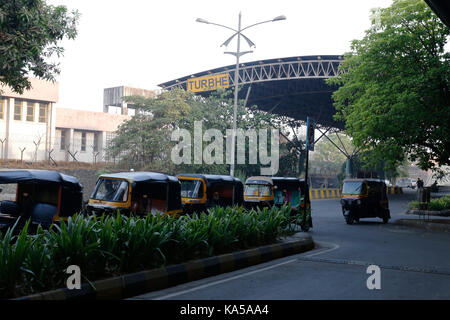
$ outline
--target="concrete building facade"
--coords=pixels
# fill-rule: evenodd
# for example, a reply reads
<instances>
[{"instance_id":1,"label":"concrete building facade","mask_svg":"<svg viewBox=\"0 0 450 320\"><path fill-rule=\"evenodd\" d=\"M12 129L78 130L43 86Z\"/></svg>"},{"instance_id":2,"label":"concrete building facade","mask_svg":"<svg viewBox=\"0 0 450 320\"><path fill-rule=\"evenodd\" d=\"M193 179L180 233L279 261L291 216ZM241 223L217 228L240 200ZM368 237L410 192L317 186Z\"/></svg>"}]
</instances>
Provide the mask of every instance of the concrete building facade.
<instances>
[{"instance_id":1,"label":"concrete building facade","mask_svg":"<svg viewBox=\"0 0 450 320\"><path fill-rule=\"evenodd\" d=\"M45 159L47 153L51 148L55 133L56 109L55 104L58 100L58 83L53 83L36 79L30 79L31 84L33 89L26 91L21 95L14 92L8 87L0 86L0 156L4 159L10 159L37 160Z\"/></svg>"},{"instance_id":2,"label":"concrete building facade","mask_svg":"<svg viewBox=\"0 0 450 320\"><path fill-rule=\"evenodd\" d=\"M29 78L33 88L19 95L6 86L0 86L0 159L17 159L25 161L38 161L45 160L91 162L107 161L106 146L121 123L131 118L132 112L127 111L127 104L123 102L123 95L143 95L147 97L155 96L154 91L124 87L120 87L105 89L104 112L95 112L55 107L58 100L58 82L54 83L37 79ZM120 108L120 113L114 113L108 112L108 105Z\"/></svg>"}]
</instances>

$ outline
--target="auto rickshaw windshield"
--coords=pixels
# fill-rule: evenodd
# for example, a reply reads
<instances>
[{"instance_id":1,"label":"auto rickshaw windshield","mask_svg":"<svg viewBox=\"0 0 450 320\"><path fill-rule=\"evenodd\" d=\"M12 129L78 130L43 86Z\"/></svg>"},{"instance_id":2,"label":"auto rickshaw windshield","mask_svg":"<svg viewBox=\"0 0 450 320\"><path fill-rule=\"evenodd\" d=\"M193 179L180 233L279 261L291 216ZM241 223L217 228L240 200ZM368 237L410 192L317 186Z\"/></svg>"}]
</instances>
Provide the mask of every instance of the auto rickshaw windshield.
<instances>
[{"instance_id":1,"label":"auto rickshaw windshield","mask_svg":"<svg viewBox=\"0 0 450 320\"><path fill-rule=\"evenodd\" d=\"M364 181L345 181L343 187L342 194L352 195L356 195L365 194L367 190L366 184L362 182Z\"/></svg>"},{"instance_id":2,"label":"auto rickshaw windshield","mask_svg":"<svg viewBox=\"0 0 450 320\"><path fill-rule=\"evenodd\" d=\"M244 195L249 196L271 196L271 189L269 185L251 184L247 184L245 187Z\"/></svg>"},{"instance_id":3,"label":"auto rickshaw windshield","mask_svg":"<svg viewBox=\"0 0 450 320\"><path fill-rule=\"evenodd\" d=\"M95 190L92 196L93 199L98 200L109 201L126 202L128 198L128 182L125 180L116 179L100 178L98 182Z\"/></svg>"},{"instance_id":4,"label":"auto rickshaw windshield","mask_svg":"<svg viewBox=\"0 0 450 320\"><path fill-rule=\"evenodd\" d=\"M203 196L203 186L202 181L198 180L179 179L181 183L181 197L186 198L192 198L196 199L204 197Z\"/></svg>"}]
</instances>

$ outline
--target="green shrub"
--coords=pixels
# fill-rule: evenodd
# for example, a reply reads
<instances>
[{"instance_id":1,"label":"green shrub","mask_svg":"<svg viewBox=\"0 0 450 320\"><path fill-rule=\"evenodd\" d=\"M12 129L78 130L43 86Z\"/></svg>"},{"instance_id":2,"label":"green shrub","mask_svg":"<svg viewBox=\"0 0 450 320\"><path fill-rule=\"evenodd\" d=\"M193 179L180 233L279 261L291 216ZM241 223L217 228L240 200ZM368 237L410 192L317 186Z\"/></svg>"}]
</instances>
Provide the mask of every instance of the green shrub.
<instances>
[{"instance_id":1,"label":"green shrub","mask_svg":"<svg viewBox=\"0 0 450 320\"><path fill-rule=\"evenodd\" d=\"M428 205L428 210L433 211L450 210L450 195L448 195L438 198L431 199ZM419 209L419 202L417 201L412 201L408 203L409 208L412 209Z\"/></svg>"},{"instance_id":2,"label":"green shrub","mask_svg":"<svg viewBox=\"0 0 450 320\"><path fill-rule=\"evenodd\" d=\"M27 238L27 231L29 224L29 220L21 231L18 236L14 236L14 231L19 221L19 219L14 226L6 231L4 237L0 232L0 296L4 295L4 296L9 297L13 296L17 290L16 285L22 278L27 271L23 266L28 254L32 243Z\"/></svg>"},{"instance_id":3,"label":"green shrub","mask_svg":"<svg viewBox=\"0 0 450 320\"><path fill-rule=\"evenodd\" d=\"M419 202L417 201L412 201L408 203L409 208L412 209L419 209Z\"/></svg>"},{"instance_id":4,"label":"green shrub","mask_svg":"<svg viewBox=\"0 0 450 320\"><path fill-rule=\"evenodd\" d=\"M238 207L212 208L208 212L175 218L168 215L156 216L149 215L142 217L117 215L113 216L91 216L75 215L57 225L52 225L48 231L38 226L36 234L27 234L28 222L18 235L14 235L15 228L8 229L4 235L0 234L0 297L11 297L15 295L28 294L64 286L67 275L65 271L69 265L76 265L80 267L83 279L89 282L100 278L157 267L168 264L229 252L254 246L272 243L291 229L290 207L286 206L281 208L265 208L261 210L247 210Z\"/></svg>"},{"instance_id":5,"label":"green shrub","mask_svg":"<svg viewBox=\"0 0 450 320\"><path fill-rule=\"evenodd\" d=\"M446 196L430 200L430 202L428 206L428 209L432 211L449 210L450 208L450 195L446 195Z\"/></svg>"}]
</instances>

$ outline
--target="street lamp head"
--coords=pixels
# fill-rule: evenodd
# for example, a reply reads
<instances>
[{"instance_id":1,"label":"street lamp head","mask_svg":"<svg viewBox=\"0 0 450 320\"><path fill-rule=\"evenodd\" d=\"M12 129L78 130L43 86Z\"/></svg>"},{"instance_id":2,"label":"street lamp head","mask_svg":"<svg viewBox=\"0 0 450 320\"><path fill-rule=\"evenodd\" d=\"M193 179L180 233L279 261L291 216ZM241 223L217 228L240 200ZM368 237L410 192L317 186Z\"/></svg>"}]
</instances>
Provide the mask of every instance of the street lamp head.
<instances>
[{"instance_id":1,"label":"street lamp head","mask_svg":"<svg viewBox=\"0 0 450 320\"><path fill-rule=\"evenodd\" d=\"M286 20L286 16L282 15L276 17L271 21L276 22L274 21Z\"/></svg>"},{"instance_id":2,"label":"street lamp head","mask_svg":"<svg viewBox=\"0 0 450 320\"><path fill-rule=\"evenodd\" d=\"M210 23L206 20L201 18L197 18L196 21L197 22L202 23L206 23L206 24Z\"/></svg>"}]
</instances>

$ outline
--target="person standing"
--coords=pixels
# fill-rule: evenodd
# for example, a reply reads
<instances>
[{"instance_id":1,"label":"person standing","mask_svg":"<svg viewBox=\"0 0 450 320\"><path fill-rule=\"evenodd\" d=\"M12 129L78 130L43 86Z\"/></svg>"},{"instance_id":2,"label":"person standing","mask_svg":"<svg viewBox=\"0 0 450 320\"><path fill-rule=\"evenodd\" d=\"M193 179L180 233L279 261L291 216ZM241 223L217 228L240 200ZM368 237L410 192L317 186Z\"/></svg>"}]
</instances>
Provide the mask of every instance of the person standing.
<instances>
[{"instance_id":1,"label":"person standing","mask_svg":"<svg viewBox=\"0 0 450 320\"><path fill-rule=\"evenodd\" d=\"M423 179L422 181L419 177L417 180L417 183L416 184L418 189L420 189L424 187Z\"/></svg>"}]
</instances>

